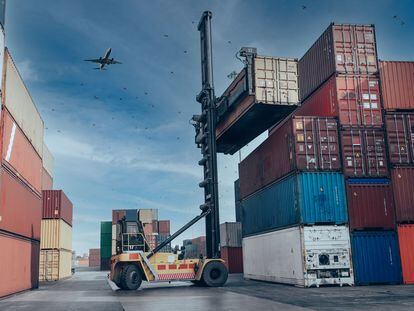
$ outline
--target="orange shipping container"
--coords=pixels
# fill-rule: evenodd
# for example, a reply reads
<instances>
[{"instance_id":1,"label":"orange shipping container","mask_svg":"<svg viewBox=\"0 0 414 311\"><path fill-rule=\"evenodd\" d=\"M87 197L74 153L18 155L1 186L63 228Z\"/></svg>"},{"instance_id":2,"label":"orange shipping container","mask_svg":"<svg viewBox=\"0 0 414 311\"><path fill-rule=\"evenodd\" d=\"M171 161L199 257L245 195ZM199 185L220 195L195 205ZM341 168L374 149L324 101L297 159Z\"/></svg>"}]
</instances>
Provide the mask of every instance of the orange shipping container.
<instances>
[{"instance_id":1,"label":"orange shipping container","mask_svg":"<svg viewBox=\"0 0 414 311\"><path fill-rule=\"evenodd\" d=\"M403 279L404 284L414 284L414 224L408 224L406 225L398 225L398 232L400 251L402 267Z\"/></svg>"},{"instance_id":2,"label":"orange shipping container","mask_svg":"<svg viewBox=\"0 0 414 311\"><path fill-rule=\"evenodd\" d=\"M3 108L2 113L3 130L2 135L2 160L8 164L16 174L38 192L41 193L42 187L42 162L41 158L23 132L5 108Z\"/></svg>"}]
</instances>

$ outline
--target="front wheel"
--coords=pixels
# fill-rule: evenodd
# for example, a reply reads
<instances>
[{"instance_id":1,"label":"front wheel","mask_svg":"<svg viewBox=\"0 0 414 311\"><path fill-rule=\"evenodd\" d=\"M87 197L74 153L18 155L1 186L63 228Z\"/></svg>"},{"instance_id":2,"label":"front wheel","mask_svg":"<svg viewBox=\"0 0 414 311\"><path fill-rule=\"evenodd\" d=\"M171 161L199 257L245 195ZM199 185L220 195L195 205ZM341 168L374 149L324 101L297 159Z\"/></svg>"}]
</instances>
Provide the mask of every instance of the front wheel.
<instances>
[{"instance_id":1,"label":"front wheel","mask_svg":"<svg viewBox=\"0 0 414 311\"><path fill-rule=\"evenodd\" d=\"M142 277L140 269L135 265L128 265L122 269L120 289L130 290L135 290L139 288L142 282Z\"/></svg>"},{"instance_id":2,"label":"front wheel","mask_svg":"<svg viewBox=\"0 0 414 311\"><path fill-rule=\"evenodd\" d=\"M212 261L214 262L209 262L204 269L202 279L205 284L210 287L219 287L223 286L226 282L228 277L228 271L225 265L221 262L217 261Z\"/></svg>"}]
</instances>

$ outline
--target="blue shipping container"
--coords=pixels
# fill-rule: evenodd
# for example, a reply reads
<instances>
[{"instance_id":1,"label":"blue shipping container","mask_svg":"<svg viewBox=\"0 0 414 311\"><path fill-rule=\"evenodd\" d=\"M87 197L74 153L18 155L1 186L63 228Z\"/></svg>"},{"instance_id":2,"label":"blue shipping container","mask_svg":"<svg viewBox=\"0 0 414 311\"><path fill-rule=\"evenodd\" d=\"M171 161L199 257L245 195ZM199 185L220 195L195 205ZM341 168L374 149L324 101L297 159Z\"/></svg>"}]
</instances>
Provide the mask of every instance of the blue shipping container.
<instances>
[{"instance_id":1,"label":"blue shipping container","mask_svg":"<svg viewBox=\"0 0 414 311\"><path fill-rule=\"evenodd\" d=\"M343 224L347 222L347 208L344 181L344 177L341 173L333 172L304 172L291 175L265 188L242 201L242 224L243 236L249 235L300 224Z\"/></svg>"},{"instance_id":2,"label":"blue shipping container","mask_svg":"<svg viewBox=\"0 0 414 311\"><path fill-rule=\"evenodd\" d=\"M361 231L355 232L351 235L353 262L355 280L356 284L360 285L377 284L385 283L390 284L399 284L402 280L400 255L399 253L397 236L394 231Z\"/></svg>"}]
</instances>

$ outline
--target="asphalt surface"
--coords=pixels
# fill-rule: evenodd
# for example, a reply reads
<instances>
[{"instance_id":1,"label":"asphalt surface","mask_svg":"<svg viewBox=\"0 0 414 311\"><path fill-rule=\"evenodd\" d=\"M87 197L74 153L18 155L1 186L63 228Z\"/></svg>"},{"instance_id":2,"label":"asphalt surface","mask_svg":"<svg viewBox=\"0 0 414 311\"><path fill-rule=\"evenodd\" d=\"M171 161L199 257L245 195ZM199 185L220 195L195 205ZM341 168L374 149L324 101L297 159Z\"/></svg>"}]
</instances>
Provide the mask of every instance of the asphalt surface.
<instances>
[{"instance_id":1,"label":"asphalt surface","mask_svg":"<svg viewBox=\"0 0 414 311\"><path fill-rule=\"evenodd\" d=\"M70 279L49 283L43 283L38 289L17 294L0 300L0 310L37 310L41 311L58 310L149 310L153 311L164 310L256 310L375 310L414 310L414 286L380 286L301 288L285 285L243 280L241 275L231 275L225 287L221 288L208 288L198 287L186 282L143 284L139 290L130 292L116 290L116 286L106 280L107 272L96 271L88 269L81 269Z\"/></svg>"}]
</instances>

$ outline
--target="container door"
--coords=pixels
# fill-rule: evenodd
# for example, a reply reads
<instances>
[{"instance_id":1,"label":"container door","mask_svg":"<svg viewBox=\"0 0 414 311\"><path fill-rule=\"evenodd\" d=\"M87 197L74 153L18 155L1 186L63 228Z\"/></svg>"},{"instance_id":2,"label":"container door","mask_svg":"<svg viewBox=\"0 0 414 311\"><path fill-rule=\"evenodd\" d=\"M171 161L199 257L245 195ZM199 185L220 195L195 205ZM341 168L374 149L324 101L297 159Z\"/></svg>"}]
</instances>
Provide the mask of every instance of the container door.
<instances>
[{"instance_id":1,"label":"container door","mask_svg":"<svg viewBox=\"0 0 414 311\"><path fill-rule=\"evenodd\" d=\"M315 124L315 128L317 132L317 137L318 149L317 153L318 165L319 169L324 170L339 170L341 167L339 151L338 131L337 126L337 121L332 119L317 118L314 120Z\"/></svg>"},{"instance_id":2,"label":"container door","mask_svg":"<svg viewBox=\"0 0 414 311\"><path fill-rule=\"evenodd\" d=\"M318 170L317 151L317 141L316 132L314 126L313 118L299 117L293 118L293 130L294 136L293 140L295 145L294 150L296 154L296 167L300 170ZM294 153L292 149L291 154Z\"/></svg>"},{"instance_id":3,"label":"container door","mask_svg":"<svg viewBox=\"0 0 414 311\"><path fill-rule=\"evenodd\" d=\"M412 145L413 142L412 135L413 130L411 129L411 125L414 125L411 121L412 114L407 116L407 125L406 123L405 116L402 114L392 113L394 114L386 115L386 120L387 136L389 148L389 156L391 164L409 164L412 160L412 154L410 154L410 149L413 150Z\"/></svg>"},{"instance_id":4,"label":"container door","mask_svg":"<svg viewBox=\"0 0 414 311\"><path fill-rule=\"evenodd\" d=\"M388 176L387 160L386 158L385 141L384 132L381 130L364 130L364 151L366 156L367 170L367 175L373 177Z\"/></svg>"}]
</instances>

